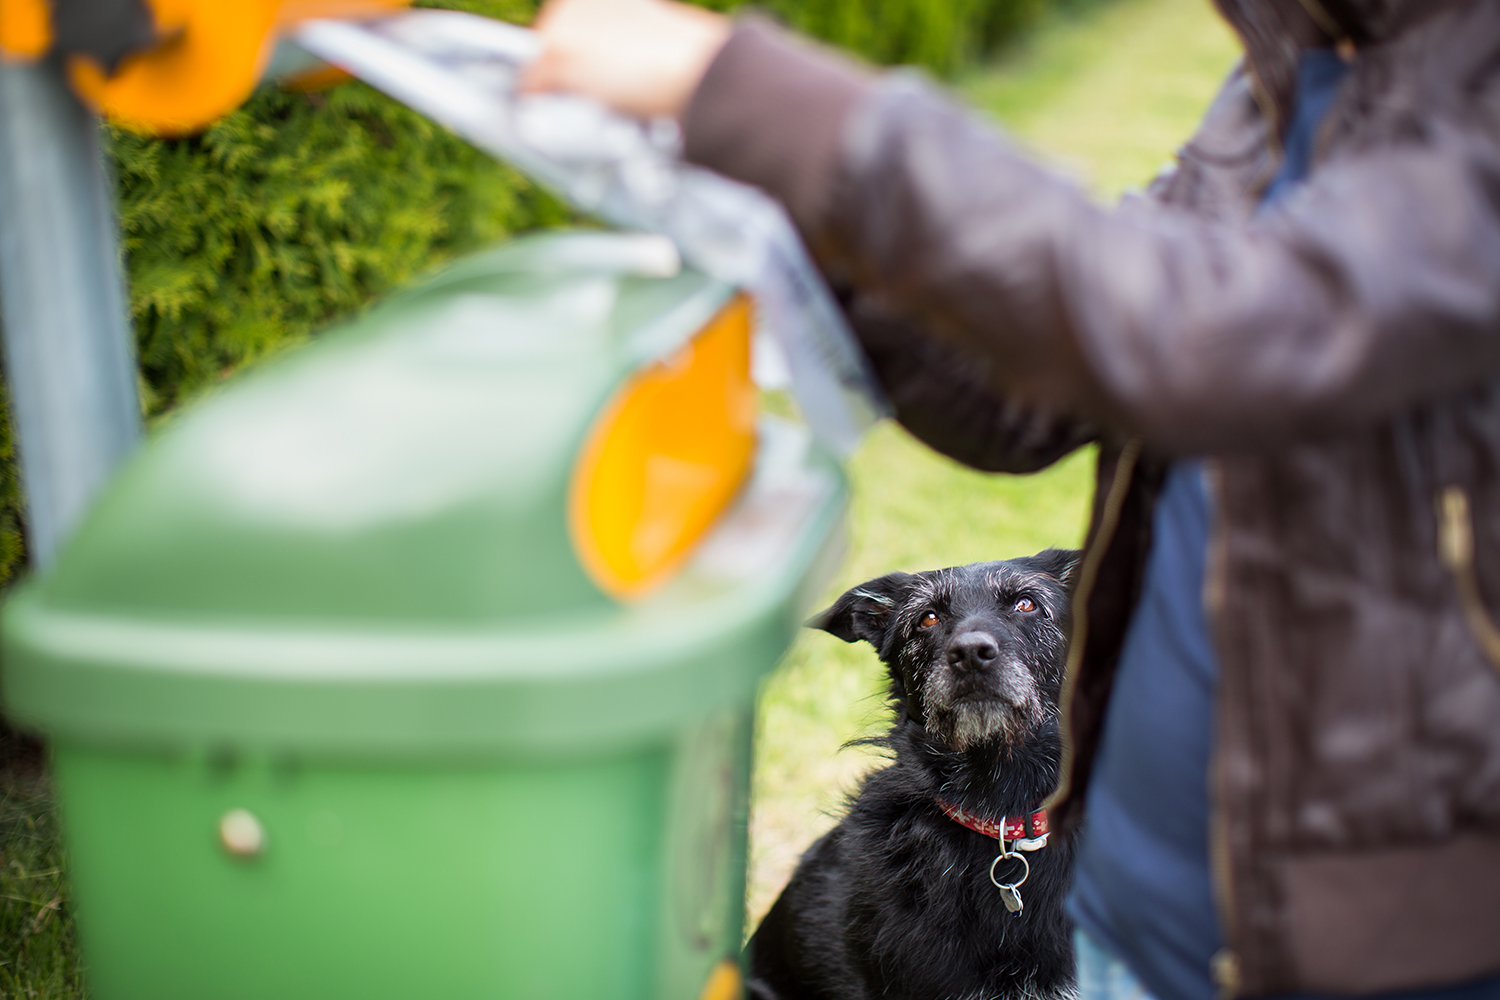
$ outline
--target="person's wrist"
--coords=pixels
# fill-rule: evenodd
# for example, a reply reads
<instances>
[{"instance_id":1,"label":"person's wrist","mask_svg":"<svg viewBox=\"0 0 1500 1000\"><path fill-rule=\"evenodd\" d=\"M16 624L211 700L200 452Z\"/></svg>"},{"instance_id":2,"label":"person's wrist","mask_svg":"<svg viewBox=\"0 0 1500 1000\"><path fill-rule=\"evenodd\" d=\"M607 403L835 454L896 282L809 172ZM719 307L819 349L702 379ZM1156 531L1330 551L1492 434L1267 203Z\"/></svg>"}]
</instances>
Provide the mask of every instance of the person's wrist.
<instances>
[{"instance_id":1,"label":"person's wrist","mask_svg":"<svg viewBox=\"0 0 1500 1000\"><path fill-rule=\"evenodd\" d=\"M682 15L677 21L675 44L665 47L664 55L675 54L675 64L664 74L669 82L664 86L661 105L656 111L656 115L681 119L708 69L732 33L732 23L728 18L695 8L674 6L674 12Z\"/></svg>"},{"instance_id":2,"label":"person's wrist","mask_svg":"<svg viewBox=\"0 0 1500 1000\"><path fill-rule=\"evenodd\" d=\"M621 112L640 117L681 117L706 71L731 34L732 24L725 16L666 0L550 0L535 23L544 43L541 56L529 67L523 85L524 91L568 91L595 98Z\"/></svg>"}]
</instances>

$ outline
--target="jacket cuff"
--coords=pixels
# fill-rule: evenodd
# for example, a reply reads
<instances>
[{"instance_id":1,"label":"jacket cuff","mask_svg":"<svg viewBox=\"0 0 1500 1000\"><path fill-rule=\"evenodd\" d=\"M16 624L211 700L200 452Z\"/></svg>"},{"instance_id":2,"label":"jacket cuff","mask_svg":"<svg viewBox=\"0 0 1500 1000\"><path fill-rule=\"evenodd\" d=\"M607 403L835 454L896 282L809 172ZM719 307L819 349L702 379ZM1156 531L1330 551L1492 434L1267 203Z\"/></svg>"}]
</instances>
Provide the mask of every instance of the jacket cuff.
<instances>
[{"instance_id":1,"label":"jacket cuff","mask_svg":"<svg viewBox=\"0 0 1500 1000\"><path fill-rule=\"evenodd\" d=\"M848 60L797 39L761 18L743 18L705 73L683 116L684 155L689 161L761 188L781 201L804 232L818 228L839 161L842 127L847 115L872 87L872 74Z\"/></svg>"}]
</instances>

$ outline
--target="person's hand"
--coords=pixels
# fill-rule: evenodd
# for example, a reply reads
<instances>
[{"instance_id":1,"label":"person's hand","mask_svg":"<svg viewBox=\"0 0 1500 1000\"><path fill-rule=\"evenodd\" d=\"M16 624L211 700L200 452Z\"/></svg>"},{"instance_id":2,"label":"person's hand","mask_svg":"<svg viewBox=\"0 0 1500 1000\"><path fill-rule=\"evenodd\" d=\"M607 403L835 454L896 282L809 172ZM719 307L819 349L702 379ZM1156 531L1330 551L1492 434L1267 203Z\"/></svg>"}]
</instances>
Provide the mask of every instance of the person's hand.
<instances>
[{"instance_id":1,"label":"person's hand","mask_svg":"<svg viewBox=\"0 0 1500 1000\"><path fill-rule=\"evenodd\" d=\"M543 42L542 55L529 67L522 84L525 91L569 91L595 98L618 111L641 118L681 115L707 68L730 34L730 21L723 16L667 0L548 0L534 24Z\"/></svg>"}]
</instances>

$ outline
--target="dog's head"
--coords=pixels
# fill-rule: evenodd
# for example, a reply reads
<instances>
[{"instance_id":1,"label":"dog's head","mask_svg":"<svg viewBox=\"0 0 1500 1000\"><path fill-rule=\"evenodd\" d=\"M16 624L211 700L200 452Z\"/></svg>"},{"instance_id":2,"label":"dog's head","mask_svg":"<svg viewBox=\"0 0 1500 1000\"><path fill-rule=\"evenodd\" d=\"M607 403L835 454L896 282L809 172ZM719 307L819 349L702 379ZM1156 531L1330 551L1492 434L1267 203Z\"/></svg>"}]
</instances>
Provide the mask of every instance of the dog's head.
<instances>
[{"instance_id":1,"label":"dog's head","mask_svg":"<svg viewBox=\"0 0 1500 1000\"><path fill-rule=\"evenodd\" d=\"M1055 714L1065 664L1072 583L1080 557L1077 551L1050 549L1031 557L975 564L914 574L892 573L853 588L808 623L848 641L870 641L890 671L893 696L909 717L953 750L963 751L996 741L1013 747Z\"/></svg>"}]
</instances>

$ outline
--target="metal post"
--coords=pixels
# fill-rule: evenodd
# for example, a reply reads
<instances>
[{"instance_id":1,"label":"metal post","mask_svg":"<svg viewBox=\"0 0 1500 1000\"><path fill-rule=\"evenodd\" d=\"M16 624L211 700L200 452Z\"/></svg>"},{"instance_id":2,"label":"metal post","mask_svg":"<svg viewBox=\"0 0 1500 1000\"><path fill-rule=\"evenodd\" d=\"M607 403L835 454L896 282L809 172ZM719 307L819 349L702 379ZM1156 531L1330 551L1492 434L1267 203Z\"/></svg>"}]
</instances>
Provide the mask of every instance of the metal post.
<instances>
[{"instance_id":1,"label":"metal post","mask_svg":"<svg viewBox=\"0 0 1500 1000\"><path fill-rule=\"evenodd\" d=\"M140 437L140 414L113 200L106 178L98 124L67 87L55 60L32 65L0 64L0 318L3 322L5 366L24 488L28 501L28 542L35 567L47 567L119 460Z\"/></svg>"}]
</instances>

